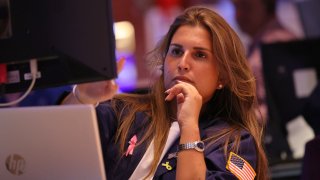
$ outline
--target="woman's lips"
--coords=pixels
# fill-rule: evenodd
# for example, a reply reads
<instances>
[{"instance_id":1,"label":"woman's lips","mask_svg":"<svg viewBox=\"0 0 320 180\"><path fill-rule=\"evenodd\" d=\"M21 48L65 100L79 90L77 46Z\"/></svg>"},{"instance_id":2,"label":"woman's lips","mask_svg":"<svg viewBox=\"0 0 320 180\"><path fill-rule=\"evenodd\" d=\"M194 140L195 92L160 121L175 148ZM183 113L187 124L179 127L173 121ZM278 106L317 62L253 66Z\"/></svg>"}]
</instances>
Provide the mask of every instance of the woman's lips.
<instances>
[{"instance_id":1,"label":"woman's lips","mask_svg":"<svg viewBox=\"0 0 320 180\"><path fill-rule=\"evenodd\" d=\"M175 81L180 81L188 83L193 84L193 81L192 81L188 78L184 76L177 76L172 80Z\"/></svg>"}]
</instances>

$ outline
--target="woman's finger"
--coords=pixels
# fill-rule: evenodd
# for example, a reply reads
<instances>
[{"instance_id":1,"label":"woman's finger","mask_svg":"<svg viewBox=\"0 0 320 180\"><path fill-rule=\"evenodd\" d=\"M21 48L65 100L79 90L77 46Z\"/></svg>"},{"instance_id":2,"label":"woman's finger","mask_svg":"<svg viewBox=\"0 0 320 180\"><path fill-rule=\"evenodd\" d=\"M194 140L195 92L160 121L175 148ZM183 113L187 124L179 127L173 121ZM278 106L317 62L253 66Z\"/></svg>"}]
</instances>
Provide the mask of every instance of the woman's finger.
<instances>
[{"instance_id":1,"label":"woman's finger","mask_svg":"<svg viewBox=\"0 0 320 180\"><path fill-rule=\"evenodd\" d=\"M117 73L119 74L123 69L126 59L123 57L121 57L117 62Z\"/></svg>"}]
</instances>

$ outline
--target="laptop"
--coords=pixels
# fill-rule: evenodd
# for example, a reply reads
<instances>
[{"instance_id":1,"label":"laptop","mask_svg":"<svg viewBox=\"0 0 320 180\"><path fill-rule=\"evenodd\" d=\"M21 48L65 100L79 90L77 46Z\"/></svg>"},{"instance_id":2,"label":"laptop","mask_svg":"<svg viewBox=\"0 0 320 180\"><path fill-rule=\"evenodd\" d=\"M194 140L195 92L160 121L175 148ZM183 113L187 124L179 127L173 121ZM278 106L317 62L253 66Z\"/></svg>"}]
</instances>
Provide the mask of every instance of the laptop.
<instances>
[{"instance_id":1,"label":"laptop","mask_svg":"<svg viewBox=\"0 0 320 180\"><path fill-rule=\"evenodd\" d=\"M41 179L51 180L66 179L76 179L105 180L106 178L104 165L95 110L94 106L88 105L63 105L59 106L24 107L8 108L0 108L0 179L13 180L30 179L34 180Z\"/></svg>"}]
</instances>

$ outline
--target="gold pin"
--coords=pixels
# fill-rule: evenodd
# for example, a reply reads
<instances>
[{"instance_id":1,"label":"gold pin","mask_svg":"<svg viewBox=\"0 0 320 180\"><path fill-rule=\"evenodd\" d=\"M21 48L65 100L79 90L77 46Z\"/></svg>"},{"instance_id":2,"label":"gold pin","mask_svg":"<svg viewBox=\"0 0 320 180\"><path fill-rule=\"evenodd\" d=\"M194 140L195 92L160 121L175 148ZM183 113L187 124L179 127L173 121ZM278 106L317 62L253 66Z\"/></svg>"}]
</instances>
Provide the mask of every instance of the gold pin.
<instances>
[{"instance_id":1,"label":"gold pin","mask_svg":"<svg viewBox=\"0 0 320 180\"><path fill-rule=\"evenodd\" d=\"M166 167L167 170L172 170L172 168L170 164L169 166L169 161L165 162L167 163L162 163L162 166Z\"/></svg>"}]
</instances>

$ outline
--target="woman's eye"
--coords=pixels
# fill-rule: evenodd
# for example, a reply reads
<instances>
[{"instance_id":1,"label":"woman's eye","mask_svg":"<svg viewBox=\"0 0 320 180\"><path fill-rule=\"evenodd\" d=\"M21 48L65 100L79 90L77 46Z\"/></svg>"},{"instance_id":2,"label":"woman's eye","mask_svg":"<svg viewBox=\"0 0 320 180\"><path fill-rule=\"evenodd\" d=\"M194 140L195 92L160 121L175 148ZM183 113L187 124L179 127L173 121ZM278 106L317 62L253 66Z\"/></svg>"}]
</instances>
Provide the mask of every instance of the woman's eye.
<instances>
[{"instance_id":1,"label":"woman's eye","mask_svg":"<svg viewBox=\"0 0 320 180\"><path fill-rule=\"evenodd\" d=\"M206 58L207 57L205 53L201 52L197 52L196 54L195 52L195 57L198 58Z\"/></svg>"},{"instance_id":2,"label":"woman's eye","mask_svg":"<svg viewBox=\"0 0 320 180\"><path fill-rule=\"evenodd\" d=\"M180 48L170 48L170 49L169 53L173 56L178 57L176 56L180 56L184 53L183 52Z\"/></svg>"}]
</instances>

